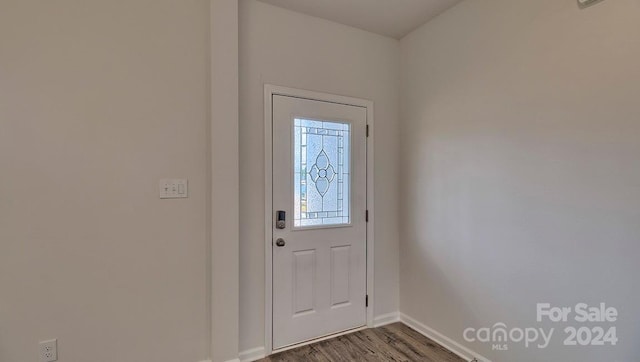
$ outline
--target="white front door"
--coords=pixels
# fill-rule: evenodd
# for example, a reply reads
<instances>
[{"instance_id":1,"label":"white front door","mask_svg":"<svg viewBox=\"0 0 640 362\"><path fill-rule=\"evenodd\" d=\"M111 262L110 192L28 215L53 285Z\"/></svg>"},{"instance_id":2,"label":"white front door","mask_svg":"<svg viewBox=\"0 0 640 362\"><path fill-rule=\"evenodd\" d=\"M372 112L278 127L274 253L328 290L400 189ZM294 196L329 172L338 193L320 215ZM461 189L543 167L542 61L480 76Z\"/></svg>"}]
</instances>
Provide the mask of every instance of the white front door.
<instances>
[{"instance_id":1,"label":"white front door","mask_svg":"<svg viewBox=\"0 0 640 362\"><path fill-rule=\"evenodd\" d=\"M316 338L363 326L366 322L366 139L367 110L362 107L276 95L272 95L273 133L273 308L273 348L277 349Z\"/></svg>"}]
</instances>

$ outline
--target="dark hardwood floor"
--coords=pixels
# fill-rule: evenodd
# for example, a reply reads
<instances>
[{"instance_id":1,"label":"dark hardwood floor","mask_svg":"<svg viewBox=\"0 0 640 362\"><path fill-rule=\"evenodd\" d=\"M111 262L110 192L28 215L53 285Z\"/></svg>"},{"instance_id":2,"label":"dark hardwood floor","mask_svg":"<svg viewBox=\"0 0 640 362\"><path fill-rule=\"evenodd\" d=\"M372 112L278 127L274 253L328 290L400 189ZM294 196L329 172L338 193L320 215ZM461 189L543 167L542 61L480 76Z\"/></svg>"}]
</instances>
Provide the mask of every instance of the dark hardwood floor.
<instances>
[{"instance_id":1,"label":"dark hardwood floor","mask_svg":"<svg viewBox=\"0 0 640 362\"><path fill-rule=\"evenodd\" d=\"M370 361L410 361L433 362L465 362L461 358L419 333L401 323L395 323L378 328L363 330L272 355L259 361L268 362L299 362Z\"/></svg>"}]
</instances>

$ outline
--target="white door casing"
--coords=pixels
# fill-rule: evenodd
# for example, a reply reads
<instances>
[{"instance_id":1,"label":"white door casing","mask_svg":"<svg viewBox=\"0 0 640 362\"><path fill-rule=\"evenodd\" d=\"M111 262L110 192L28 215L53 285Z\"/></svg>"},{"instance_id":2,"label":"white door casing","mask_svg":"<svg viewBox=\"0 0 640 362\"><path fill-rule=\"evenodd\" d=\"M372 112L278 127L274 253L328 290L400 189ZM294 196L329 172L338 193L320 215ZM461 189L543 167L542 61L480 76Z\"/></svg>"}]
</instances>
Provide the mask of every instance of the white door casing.
<instances>
[{"instance_id":1,"label":"white door casing","mask_svg":"<svg viewBox=\"0 0 640 362\"><path fill-rule=\"evenodd\" d=\"M367 144L366 140L367 108L363 107L273 94L272 99L272 235L272 286L273 350L366 325L367 319L365 300L367 289L367 227L365 217L367 205ZM285 216L284 228L277 228L278 211L283 211Z\"/></svg>"}]
</instances>

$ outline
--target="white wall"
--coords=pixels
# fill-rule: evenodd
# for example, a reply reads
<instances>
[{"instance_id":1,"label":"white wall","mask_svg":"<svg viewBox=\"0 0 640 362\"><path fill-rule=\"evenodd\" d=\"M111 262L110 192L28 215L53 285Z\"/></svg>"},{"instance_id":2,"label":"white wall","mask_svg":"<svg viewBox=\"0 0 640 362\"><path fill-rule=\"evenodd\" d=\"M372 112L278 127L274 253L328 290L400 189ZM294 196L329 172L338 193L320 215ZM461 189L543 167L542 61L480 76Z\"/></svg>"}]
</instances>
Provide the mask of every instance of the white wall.
<instances>
[{"instance_id":1,"label":"white wall","mask_svg":"<svg viewBox=\"0 0 640 362\"><path fill-rule=\"evenodd\" d=\"M492 352L489 345L465 344L495 361L636 361L639 354L640 321L638 284L640 245L640 102L640 40L640 3L636 0L610 0L580 11L574 1L483 0L463 2L402 40L401 141L402 176L401 311L461 343L463 328L490 326L501 321L512 327L535 326L535 304L540 301L568 307L580 302L606 303L619 309L618 334L620 341L616 347L562 348L563 326L557 326L555 342L548 350L524 349L511 344L508 352Z\"/></svg>"},{"instance_id":2,"label":"white wall","mask_svg":"<svg viewBox=\"0 0 640 362\"><path fill-rule=\"evenodd\" d=\"M2 0L0 11L0 362L37 361L37 341L50 338L59 338L59 362L139 362L144 361L195 362L208 357L207 237L208 93L209 1L136 0L95 1L59 0L53 1ZM164 177L188 177L191 195L187 200L158 200L158 180Z\"/></svg>"},{"instance_id":3,"label":"white wall","mask_svg":"<svg viewBox=\"0 0 640 362\"><path fill-rule=\"evenodd\" d=\"M399 71L399 43L395 40L278 8L252 0L240 0L240 213L241 217L240 250L240 351L264 346L264 197L264 134L263 85L266 83L369 99L375 102L375 140L376 226L375 315L397 311L398 304L398 210L397 165L398 131L397 126Z\"/></svg>"}]
</instances>

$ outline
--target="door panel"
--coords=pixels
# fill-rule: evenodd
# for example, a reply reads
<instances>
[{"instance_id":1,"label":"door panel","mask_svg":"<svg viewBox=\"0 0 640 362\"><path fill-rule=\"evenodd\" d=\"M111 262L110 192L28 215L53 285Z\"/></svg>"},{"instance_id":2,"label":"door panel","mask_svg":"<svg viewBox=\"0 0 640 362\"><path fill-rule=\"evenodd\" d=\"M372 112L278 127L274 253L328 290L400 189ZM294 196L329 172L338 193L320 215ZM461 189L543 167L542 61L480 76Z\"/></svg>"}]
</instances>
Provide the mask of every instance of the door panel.
<instances>
[{"instance_id":1,"label":"door panel","mask_svg":"<svg viewBox=\"0 0 640 362\"><path fill-rule=\"evenodd\" d=\"M297 251L293 252L294 257L293 266L293 285L294 315L306 313L314 312L316 283L316 250L305 250L303 251Z\"/></svg>"},{"instance_id":2,"label":"door panel","mask_svg":"<svg viewBox=\"0 0 640 362\"><path fill-rule=\"evenodd\" d=\"M350 291L349 279L350 269L350 245L331 247L331 303L332 307L336 307L348 305L350 301L349 291Z\"/></svg>"},{"instance_id":3,"label":"door panel","mask_svg":"<svg viewBox=\"0 0 640 362\"><path fill-rule=\"evenodd\" d=\"M273 209L276 221L273 226L273 348L277 349L327 335L366 325L366 225L365 221L366 199L366 108L283 96L274 95L272 99L273 121ZM278 214L286 217L281 229L277 224Z\"/></svg>"}]
</instances>

